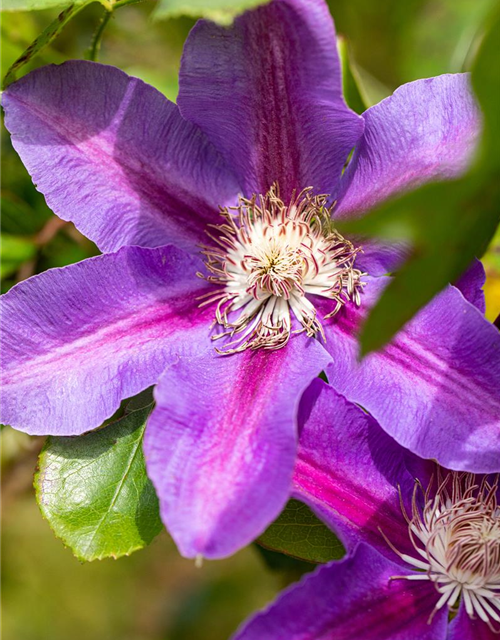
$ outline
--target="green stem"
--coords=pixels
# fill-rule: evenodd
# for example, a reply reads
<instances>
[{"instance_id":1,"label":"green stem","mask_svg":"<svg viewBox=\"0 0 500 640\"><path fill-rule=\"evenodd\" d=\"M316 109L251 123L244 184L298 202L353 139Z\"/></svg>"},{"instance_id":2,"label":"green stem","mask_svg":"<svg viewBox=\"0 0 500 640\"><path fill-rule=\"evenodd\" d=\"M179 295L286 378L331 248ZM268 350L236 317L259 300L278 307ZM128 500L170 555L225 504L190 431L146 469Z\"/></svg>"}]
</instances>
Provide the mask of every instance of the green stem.
<instances>
[{"instance_id":1,"label":"green stem","mask_svg":"<svg viewBox=\"0 0 500 640\"><path fill-rule=\"evenodd\" d=\"M101 47L101 44L104 31L112 15L113 11L106 8L104 14L93 37L88 53L86 57L92 61L96 61Z\"/></svg>"},{"instance_id":2,"label":"green stem","mask_svg":"<svg viewBox=\"0 0 500 640\"><path fill-rule=\"evenodd\" d=\"M105 3L105 12L94 35L89 49L86 56L90 61L96 61L98 57L101 46L103 35L107 25L110 20L114 10L131 4L135 4L144 0L120 0L113 2L112 0L108 3Z\"/></svg>"}]
</instances>

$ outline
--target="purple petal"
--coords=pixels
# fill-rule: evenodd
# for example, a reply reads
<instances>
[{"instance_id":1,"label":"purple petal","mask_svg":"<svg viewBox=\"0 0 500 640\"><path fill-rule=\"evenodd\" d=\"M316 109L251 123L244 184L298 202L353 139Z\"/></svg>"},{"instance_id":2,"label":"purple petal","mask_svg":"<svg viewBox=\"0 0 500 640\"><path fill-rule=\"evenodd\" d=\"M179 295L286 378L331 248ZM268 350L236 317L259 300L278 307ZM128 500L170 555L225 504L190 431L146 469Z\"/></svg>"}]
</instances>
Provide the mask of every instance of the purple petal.
<instances>
[{"instance_id":1,"label":"purple petal","mask_svg":"<svg viewBox=\"0 0 500 640\"><path fill-rule=\"evenodd\" d=\"M334 26L324 0L275 0L269 4L245 13L229 29L201 20L191 32L185 46L181 67L178 103L183 116L200 126L223 153L237 174L246 194L265 193L275 181L279 182L281 196L288 201L293 191L311 186L319 193L331 193L348 155L363 131L363 121L346 106L342 97L340 68L335 42Z\"/></svg>"},{"instance_id":2,"label":"purple petal","mask_svg":"<svg viewBox=\"0 0 500 640\"><path fill-rule=\"evenodd\" d=\"M428 624L428 619L439 596L430 582L410 582L403 580L391 580L391 576L404 574L399 566L390 562L368 546L360 545L354 556L322 566L312 574L307 574L299 583L288 588L265 610L254 617L235 635L234 640L446 640L447 612L442 609L434 616L432 624Z\"/></svg>"},{"instance_id":3,"label":"purple petal","mask_svg":"<svg viewBox=\"0 0 500 640\"><path fill-rule=\"evenodd\" d=\"M389 346L378 352L370 354L359 363L356 335L361 321L387 279L367 279L368 285L359 310L351 304L325 325L327 337L326 347L332 355L334 363L329 368L327 374L332 385L350 400L359 404L373 415L380 425L402 445L423 458L436 458L444 467L475 472L497 472L500 468L500 332L482 316L481 312L469 303L456 288L450 286L437 296L395 337ZM317 306L325 303L318 299Z\"/></svg>"},{"instance_id":4,"label":"purple petal","mask_svg":"<svg viewBox=\"0 0 500 640\"><path fill-rule=\"evenodd\" d=\"M486 279L485 271L481 261L475 259L471 265L459 279L455 282L455 286L459 289L467 300L476 307L484 314L486 309L485 295L483 289Z\"/></svg>"},{"instance_id":5,"label":"purple petal","mask_svg":"<svg viewBox=\"0 0 500 640\"><path fill-rule=\"evenodd\" d=\"M120 401L155 383L165 367L193 344L201 351L210 348L208 337L213 311L198 308L197 296L206 289L206 283L195 276L200 263L176 248L143 249L138 247L127 247L114 254L105 254L68 267L48 271L19 284L2 297L2 388L1 421L30 434L72 435L82 433L98 426L118 408Z\"/></svg>"},{"instance_id":6,"label":"purple petal","mask_svg":"<svg viewBox=\"0 0 500 640\"><path fill-rule=\"evenodd\" d=\"M464 172L469 164L476 147L481 126L479 111L471 90L469 74L455 74L415 81L398 88L393 95L367 110L363 115L365 122L365 133L341 182L338 207L334 215L343 218L362 213L372 208L382 201L398 193L432 180L453 178Z\"/></svg>"},{"instance_id":7,"label":"purple petal","mask_svg":"<svg viewBox=\"0 0 500 640\"><path fill-rule=\"evenodd\" d=\"M499 637L498 633L494 633L484 622L477 618L473 620L467 614L464 604L462 603L458 613L451 623L447 640L495 640Z\"/></svg>"},{"instance_id":8,"label":"purple petal","mask_svg":"<svg viewBox=\"0 0 500 640\"><path fill-rule=\"evenodd\" d=\"M279 351L250 351L226 357L210 353L200 358L182 359L163 374L156 390L157 405L150 418L146 432L144 447L148 473L156 488L160 501L162 519L184 556L217 558L229 555L257 537L282 509L290 494L291 480L296 451L296 414L301 392L327 364L329 357L318 342L301 335L293 338L287 346Z\"/></svg>"},{"instance_id":9,"label":"purple petal","mask_svg":"<svg viewBox=\"0 0 500 640\"><path fill-rule=\"evenodd\" d=\"M357 255L355 264L356 268L373 276L380 276L387 275L397 270L409 255L409 245L402 242L388 244L383 242L370 239L363 239L349 238L355 246L362 247L362 251Z\"/></svg>"},{"instance_id":10,"label":"purple petal","mask_svg":"<svg viewBox=\"0 0 500 640\"><path fill-rule=\"evenodd\" d=\"M204 237L205 224L217 220L218 205L232 202L239 189L220 155L199 129L181 118L177 107L153 88L113 67L82 61L70 61L58 66L51 65L35 71L9 87L3 97L7 128L11 132L13 144L48 204L60 218L71 221L103 251L114 251L124 245L156 246L172 243L189 250Z\"/></svg>"},{"instance_id":11,"label":"purple petal","mask_svg":"<svg viewBox=\"0 0 500 640\"><path fill-rule=\"evenodd\" d=\"M303 395L299 413L300 436L298 454L293 480L294 486L293 495L309 505L334 531L338 532L348 547L359 540L365 541L392 560L398 561L398 557L383 538L380 529L401 552L413 554L414 550L409 538L407 525L402 514L398 490L399 485L408 509L415 482L406 469L405 462L406 451L384 432L370 416L338 394L334 389L320 380L315 380Z\"/></svg>"}]
</instances>

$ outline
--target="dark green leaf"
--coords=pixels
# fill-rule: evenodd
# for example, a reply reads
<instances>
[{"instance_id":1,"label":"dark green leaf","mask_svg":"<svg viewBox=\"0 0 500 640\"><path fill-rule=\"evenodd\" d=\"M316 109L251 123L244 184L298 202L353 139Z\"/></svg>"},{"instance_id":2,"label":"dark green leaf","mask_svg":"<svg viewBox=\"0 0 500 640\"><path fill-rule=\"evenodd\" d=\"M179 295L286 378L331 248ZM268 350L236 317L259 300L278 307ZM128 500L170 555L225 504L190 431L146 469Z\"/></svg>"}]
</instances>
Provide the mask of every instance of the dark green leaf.
<instances>
[{"instance_id":1,"label":"dark green leaf","mask_svg":"<svg viewBox=\"0 0 500 640\"><path fill-rule=\"evenodd\" d=\"M124 417L104 428L79 437L49 437L39 459L39 470L34 478L37 498L41 511L58 537L68 546L79 559L88 561L110 557L117 558L144 547L158 534L162 527L159 516L158 501L153 487L146 475L142 446L142 442L146 421L152 408L150 404L129 412ZM135 406L146 404L138 401Z\"/></svg>"},{"instance_id":2,"label":"dark green leaf","mask_svg":"<svg viewBox=\"0 0 500 640\"><path fill-rule=\"evenodd\" d=\"M475 257L481 257L494 234L500 220L500 125L498 116L500 109L500 14L498 11L480 49L473 71L473 84L484 114L484 135L478 161L461 180L430 184L396 199L385 203L363 218L340 226L345 233L411 241L413 250L408 260L398 272L365 322L360 337L362 355L384 346L409 319L449 282L455 281Z\"/></svg>"},{"instance_id":3,"label":"dark green leaf","mask_svg":"<svg viewBox=\"0 0 500 640\"><path fill-rule=\"evenodd\" d=\"M366 320L360 337L362 354L382 348L403 325L408 321L448 283L457 279L476 255L481 256L486 249L498 223L500 208L500 193L493 183L475 184L466 179L450 183L441 183L429 185L396 201L388 203L377 210L377 219L370 216L362 223L364 232L369 233L370 225L376 235L395 238L406 224L409 230L420 215L420 225L414 228L412 239L414 248L409 259L395 276Z\"/></svg>"},{"instance_id":4,"label":"dark green leaf","mask_svg":"<svg viewBox=\"0 0 500 640\"><path fill-rule=\"evenodd\" d=\"M491 25L483 41L472 71L472 82L474 89L482 108L484 116L484 128L483 145L480 169L497 173L500 169L500 49L499 45L500 39L500 5L497 5L497 9L491 20Z\"/></svg>"},{"instance_id":5,"label":"dark green leaf","mask_svg":"<svg viewBox=\"0 0 500 640\"><path fill-rule=\"evenodd\" d=\"M140 393L129 400L126 405L125 409L126 413L128 413L142 409L150 408L153 403L154 403L153 392L154 387L149 387Z\"/></svg>"},{"instance_id":6,"label":"dark green leaf","mask_svg":"<svg viewBox=\"0 0 500 640\"><path fill-rule=\"evenodd\" d=\"M184 16L188 16L196 18L206 18L225 25L230 24L238 14L262 4L269 2L268 0L165 0L160 0L154 14L155 19L173 18Z\"/></svg>"},{"instance_id":7,"label":"dark green leaf","mask_svg":"<svg viewBox=\"0 0 500 640\"><path fill-rule=\"evenodd\" d=\"M47 221L51 214L50 210L44 207L36 208L31 207L24 201L20 199L16 199L11 193L2 194L0 199L1 217L1 231L5 233L18 236L25 235L33 235L41 230L43 226ZM27 186L30 188L31 184Z\"/></svg>"},{"instance_id":8,"label":"dark green leaf","mask_svg":"<svg viewBox=\"0 0 500 640\"><path fill-rule=\"evenodd\" d=\"M331 530L318 519L306 505L296 500L290 500L283 512L279 516L257 540L258 544L266 548L286 554L295 558L315 563L324 563L340 558L345 554L342 544Z\"/></svg>"},{"instance_id":9,"label":"dark green leaf","mask_svg":"<svg viewBox=\"0 0 500 640\"><path fill-rule=\"evenodd\" d=\"M283 588L294 582L296 582L305 574L315 570L316 565L308 561L301 560L279 552L273 551L254 542L254 547L268 569L273 572L279 575L281 584Z\"/></svg>"}]
</instances>

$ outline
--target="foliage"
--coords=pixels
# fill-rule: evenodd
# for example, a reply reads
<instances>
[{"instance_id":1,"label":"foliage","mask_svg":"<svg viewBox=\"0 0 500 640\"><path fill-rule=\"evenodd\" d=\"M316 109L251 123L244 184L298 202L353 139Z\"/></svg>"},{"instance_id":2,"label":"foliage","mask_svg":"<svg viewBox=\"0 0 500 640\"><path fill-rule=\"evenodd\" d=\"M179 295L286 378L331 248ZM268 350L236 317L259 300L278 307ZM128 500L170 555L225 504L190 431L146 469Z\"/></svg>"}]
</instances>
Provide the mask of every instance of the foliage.
<instances>
[{"instance_id":1,"label":"foliage","mask_svg":"<svg viewBox=\"0 0 500 640\"><path fill-rule=\"evenodd\" d=\"M280 552L299 559L315 563L322 563L341 558L344 554L343 545L328 527L323 524L310 510L306 505L296 500L290 500L286 507L280 515L257 540L259 544L268 549Z\"/></svg>"},{"instance_id":2,"label":"foliage","mask_svg":"<svg viewBox=\"0 0 500 640\"><path fill-rule=\"evenodd\" d=\"M21 264L33 258L36 251L36 247L32 239L7 234L3 234L2 239L2 261L0 265L0 276L4 278L17 271Z\"/></svg>"},{"instance_id":3,"label":"foliage","mask_svg":"<svg viewBox=\"0 0 500 640\"><path fill-rule=\"evenodd\" d=\"M66 0L4 0L2 7L2 11L28 11L48 9L54 7L59 8L77 5L85 5L89 0L77 0L73 3L71 3Z\"/></svg>"},{"instance_id":4,"label":"foliage","mask_svg":"<svg viewBox=\"0 0 500 640\"><path fill-rule=\"evenodd\" d=\"M403 240L412 243L411 255L386 289L365 323L360 338L363 355L380 348L422 307L449 282L454 282L475 258L484 254L500 220L500 128L498 122L500 107L500 51L497 45L500 35L500 11L496 11L472 69L472 83L484 115L484 132L479 157L466 176L458 180L426 185L417 190L385 203L361 219L344 225L345 232Z\"/></svg>"},{"instance_id":5,"label":"foliage","mask_svg":"<svg viewBox=\"0 0 500 640\"><path fill-rule=\"evenodd\" d=\"M203 0L160 0L153 16L158 19L169 18L173 18L185 15L197 18L207 18L222 24L230 24L236 16L244 11L255 7L268 1L269 0L213 0L208 3Z\"/></svg>"},{"instance_id":6,"label":"foliage","mask_svg":"<svg viewBox=\"0 0 500 640\"><path fill-rule=\"evenodd\" d=\"M142 401L139 397L129 403L122 418L101 429L80 437L49 437L40 455L38 471L35 478L35 484L40 510L55 532L80 560L92 560L127 555L147 545L161 530L157 498L153 487L146 474L142 445L142 439L147 419L154 404L149 397Z\"/></svg>"},{"instance_id":7,"label":"foliage","mask_svg":"<svg viewBox=\"0 0 500 640\"><path fill-rule=\"evenodd\" d=\"M69 21L76 16L79 11L87 4L94 0L82 0L81 2L69 5L65 10L61 12L58 16L32 43L14 63L9 69L3 81L3 87L5 87L16 79L17 72L25 65L30 62L32 58L36 56L56 38L64 28Z\"/></svg>"},{"instance_id":8,"label":"foliage","mask_svg":"<svg viewBox=\"0 0 500 640\"><path fill-rule=\"evenodd\" d=\"M362 95L363 90L362 82L357 69L354 65L347 40L343 37L339 36L337 45L342 67L343 93L347 104L358 114L362 114L368 107L369 101L366 95Z\"/></svg>"}]
</instances>

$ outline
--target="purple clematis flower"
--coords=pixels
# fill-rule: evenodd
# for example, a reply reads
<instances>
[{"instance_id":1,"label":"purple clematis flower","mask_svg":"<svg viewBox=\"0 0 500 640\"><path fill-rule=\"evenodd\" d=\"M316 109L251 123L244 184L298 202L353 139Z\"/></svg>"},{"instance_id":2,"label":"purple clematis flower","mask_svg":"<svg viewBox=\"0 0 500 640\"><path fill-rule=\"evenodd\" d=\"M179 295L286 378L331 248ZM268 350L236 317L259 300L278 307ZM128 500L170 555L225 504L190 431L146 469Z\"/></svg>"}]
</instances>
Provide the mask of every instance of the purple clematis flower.
<instances>
[{"instance_id":1,"label":"purple clematis flower","mask_svg":"<svg viewBox=\"0 0 500 640\"><path fill-rule=\"evenodd\" d=\"M444 291L403 330L388 348L357 363L356 329L388 279L384 276L400 257L398 251L345 239L333 228L330 216L355 216L395 193L432 179L451 178L465 170L475 149L481 123L467 75L450 75L410 83L359 117L343 101L333 23L323 0L277 0L242 15L229 30L200 20L185 43L177 106L149 86L111 67L80 61L38 69L7 89L3 102L14 146L52 210L98 244L104 255L70 266L49 271L16 286L3 299L3 421L31 434L77 435L100 425L126 398L157 382L156 405L147 427L144 445L148 472L159 494L162 517L184 556L223 557L249 542L276 517L289 497L297 440L296 412L303 390L323 369L344 395L364 405L401 444L451 467L483 472L498 470L500 447L500 335L483 317L482 268L479 263L455 286ZM342 170L353 147L355 153L346 171Z\"/></svg>"},{"instance_id":2,"label":"purple clematis flower","mask_svg":"<svg viewBox=\"0 0 500 640\"><path fill-rule=\"evenodd\" d=\"M310 505L322 519L338 533L349 552L345 559L322 566L282 593L272 605L249 621L235 636L235 640L483 640L496 638L500 627L500 515L498 479L445 470L408 452L387 435L372 418L320 380L315 380L303 396L299 414L300 441L294 479L294 495Z\"/></svg>"}]
</instances>

